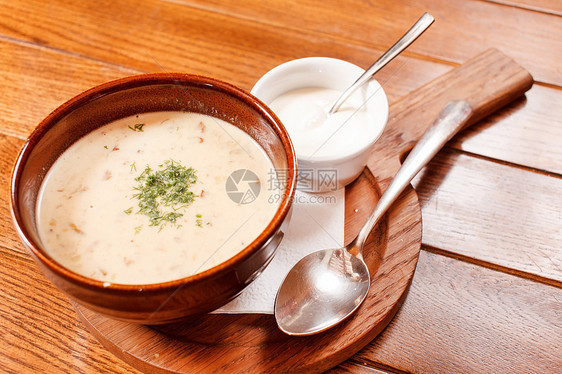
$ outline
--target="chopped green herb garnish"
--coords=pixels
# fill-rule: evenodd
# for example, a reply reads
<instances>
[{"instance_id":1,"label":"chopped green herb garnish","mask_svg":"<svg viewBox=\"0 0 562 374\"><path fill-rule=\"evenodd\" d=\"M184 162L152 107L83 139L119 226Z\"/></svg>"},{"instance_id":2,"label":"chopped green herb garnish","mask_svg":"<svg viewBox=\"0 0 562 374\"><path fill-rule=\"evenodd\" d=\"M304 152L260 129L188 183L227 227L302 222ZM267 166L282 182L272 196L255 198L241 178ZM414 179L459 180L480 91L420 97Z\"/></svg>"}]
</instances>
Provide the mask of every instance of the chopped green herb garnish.
<instances>
[{"instance_id":1,"label":"chopped green herb garnish","mask_svg":"<svg viewBox=\"0 0 562 374\"><path fill-rule=\"evenodd\" d=\"M132 130L138 132L143 132L143 126L146 124L142 123L138 123L140 124L135 124L132 128L129 124L128 127Z\"/></svg>"},{"instance_id":2,"label":"chopped green herb garnish","mask_svg":"<svg viewBox=\"0 0 562 374\"><path fill-rule=\"evenodd\" d=\"M139 234L138 233L142 230L142 225L135 227L135 233Z\"/></svg>"},{"instance_id":3,"label":"chopped green herb garnish","mask_svg":"<svg viewBox=\"0 0 562 374\"><path fill-rule=\"evenodd\" d=\"M136 162L133 162L131 165L131 171L137 171L136 166Z\"/></svg>"},{"instance_id":4,"label":"chopped green herb garnish","mask_svg":"<svg viewBox=\"0 0 562 374\"><path fill-rule=\"evenodd\" d=\"M106 145L103 146L105 147L103 148L108 149L108 146Z\"/></svg>"},{"instance_id":5,"label":"chopped green herb garnish","mask_svg":"<svg viewBox=\"0 0 562 374\"><path fill-rule=\"evenodd\" d=\"M150 221L150 226L160 226L161 230L165 224L169 223L178 226L176 222L178 218L182 217L183 213L178 212L186 207L193 202L195 195L189 188L197 181L197 177L193 168L187 168L172 160L168 160L163 164L159 166L160 170L154 170L149 166L135 179L139 185L134 189L140 192L132 196L138 199L139 213L148 216Z\"/></svg>"},{"instance_id":6,"label":"chopped green herb garnish","mask_svg":"<svg viewBox=\"0 0 562 374\"><path fill-rule=\"evenodd\" d=\"M196 226L201 227L203 226L202 215L200 214L196 214Z\"/></svg>"},{"instance_id":7,"label":"chopped green herb garnish","mask_svg":"<svg viewBox=\"0 0 562 374\"><path fill-rule=\"evenodd\" d=\"M126 210L124 210L124 213L128 215L130 215L132 213L133 209L133 207L131 207Z\"/></svg>"}]
</instances>

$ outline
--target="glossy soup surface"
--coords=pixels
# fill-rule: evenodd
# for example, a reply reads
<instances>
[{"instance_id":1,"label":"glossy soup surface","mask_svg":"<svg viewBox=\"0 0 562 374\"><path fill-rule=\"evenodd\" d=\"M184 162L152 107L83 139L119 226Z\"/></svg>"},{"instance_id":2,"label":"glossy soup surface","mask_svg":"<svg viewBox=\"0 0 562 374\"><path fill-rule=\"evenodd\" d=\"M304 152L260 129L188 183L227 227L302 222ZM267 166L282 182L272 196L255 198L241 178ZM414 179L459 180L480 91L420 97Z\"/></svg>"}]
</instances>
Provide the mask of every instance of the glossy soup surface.
<instances>
[{"instance_id":1,"label":"glossy soup surface","mask_svg":"<svg viewBox=\"0 0 562 374\"><path fill-rule=\"evenodd\" d=\"M148 284L178 279L210 268L230 258L259 236L273 217L279 205L279 185L271 162L261 147L248 135L231 124L206 115L180 112L157 112L141 114L118 120L100 128L79 140L60 157L49 171L41 189L37 208L40 236L45 249L57 262L80 274L109 283L132 284ZM163 200L173 197L169 207ZM178 180L180 188L173 189Z\"/></svg>"}]
</instances>

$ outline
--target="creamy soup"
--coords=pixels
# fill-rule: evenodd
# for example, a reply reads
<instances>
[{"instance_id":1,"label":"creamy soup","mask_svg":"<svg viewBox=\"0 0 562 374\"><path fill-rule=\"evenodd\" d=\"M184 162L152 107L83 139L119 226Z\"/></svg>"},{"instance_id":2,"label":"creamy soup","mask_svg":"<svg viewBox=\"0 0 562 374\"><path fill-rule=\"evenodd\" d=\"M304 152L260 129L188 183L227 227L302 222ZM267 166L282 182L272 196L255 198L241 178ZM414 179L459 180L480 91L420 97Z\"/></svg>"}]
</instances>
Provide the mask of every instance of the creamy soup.
<instances>
[{"instance_id":1,"label":"creamy soup","mask_svg":"<svg viewBox=\"0 0 562 374\"><path fill-rule=\"evenodd\" d=\"M155 112L136 115L110 123L83 137L62 154L49 171L41 188L38 206L38 227L44 248L57 262L80 274L109 283L132 284L148 284L178 279L210 268L230 258L255 239L269 223L278 207L279 183L271 183L275 176L272 164L262 148L247 134L229 123L201 114L178 112Z\"/></svg>"}]
</instances>

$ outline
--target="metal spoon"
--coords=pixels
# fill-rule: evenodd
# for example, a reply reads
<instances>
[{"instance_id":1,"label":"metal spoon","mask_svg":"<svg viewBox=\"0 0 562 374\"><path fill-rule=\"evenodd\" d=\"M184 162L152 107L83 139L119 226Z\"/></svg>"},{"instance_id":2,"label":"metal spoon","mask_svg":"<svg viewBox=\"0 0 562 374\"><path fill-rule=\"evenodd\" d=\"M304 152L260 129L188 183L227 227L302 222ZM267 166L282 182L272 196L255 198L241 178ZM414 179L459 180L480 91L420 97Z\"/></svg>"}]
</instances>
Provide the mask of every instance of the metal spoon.
<instances>
[{"instance_id":1,"label":"metal spoon","mask_svg":"<svg viewBox=\"0 0 562 374\"><path fill-rule=\"evenodd\" d=\"M371 79L374 74L392 60L412 43L434 22L434 18L428 13L424 13L420 19L411 27L409 31L405 34L386 52L365 71L350 87L346 89L330 109L329 114L332 114L340 108L344 101L348 99L356 90Z\"/></svg>"},{"instance_id":2,"label":"metal spoon","mask_svg":"<svg viewBox=\"0 0 562 374\"><path fill-rule=\"evenodd\" d=\"M448 104L412 150L391 183L382 196L371 214L355 239L344 248L320 250L304 257L290 270L277 293L275 304L275 318L280 329L290 335L310 335L321 332L335 325L353 313L366 298L370 285L369 269L363 259L362 253L365 242L373 227L416 175L458 131L462 129L472 115L472 109L466 101L453 101Z\"/></svg>"}]
</instances>

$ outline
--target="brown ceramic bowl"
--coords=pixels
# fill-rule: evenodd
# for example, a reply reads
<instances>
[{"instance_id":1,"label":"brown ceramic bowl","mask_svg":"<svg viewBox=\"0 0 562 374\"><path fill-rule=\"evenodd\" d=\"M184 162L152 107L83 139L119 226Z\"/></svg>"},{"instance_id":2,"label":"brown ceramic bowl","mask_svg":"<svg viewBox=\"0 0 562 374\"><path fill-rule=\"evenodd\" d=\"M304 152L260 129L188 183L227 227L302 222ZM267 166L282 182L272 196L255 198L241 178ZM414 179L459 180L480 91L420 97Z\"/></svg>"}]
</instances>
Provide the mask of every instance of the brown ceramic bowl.
<instances>
[{"instance_id":1,"label":"brown ceramic bowl","mask_svg":"<svg viewBox=\"0 0 562 374\"><path fill-rule=\"evenodd\" d=\"M14 222L22 241L47 277L61 290L78 303L92 310L113 318L144 324L162 324L211 311L227 303L260 274L272 259L288 225L296 181L296 158L287 132L272 111L252 95L229 84L209 78L194 75L161 73L134 76L106 83L82 93L59 107L39 124L22 149L13 170L11 185L11 209ZM133 285L108 284L78 274L62 266L51 258L43 249L36 225L36 204L40 186L49 168L66 149L84 135L112 121L139 113L156 111L188 111L206 114L229 122L246 132L264 148L275 168L288 170L280 175L285 186L283 198L275 216L258 238L229 260L206 271L185 278L157 284Z\"/></svg>"}]
</instances>

